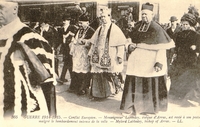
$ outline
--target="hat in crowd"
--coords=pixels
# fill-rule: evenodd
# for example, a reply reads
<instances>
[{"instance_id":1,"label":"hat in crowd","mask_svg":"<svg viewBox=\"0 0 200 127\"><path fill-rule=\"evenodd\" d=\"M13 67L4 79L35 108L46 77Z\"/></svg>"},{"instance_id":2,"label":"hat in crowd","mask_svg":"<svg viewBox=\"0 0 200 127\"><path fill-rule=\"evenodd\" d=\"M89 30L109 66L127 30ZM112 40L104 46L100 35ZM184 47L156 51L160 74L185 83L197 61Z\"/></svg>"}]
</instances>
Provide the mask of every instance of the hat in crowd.
<instances>
[{"instance_id":1,"label":"hat in crowd","mask_svg":"<svg viewBox=\"0 0 200 127\"><path fill-rule=\"evenodd\" d=\"M67 14L64 14L62 18L63 21L67 20L71 20L71 15Z\"/></svg>"},{"instance_id":2,"label":"hat in crowd","mask_svg":"<svg viewBox=\"0 0 200 127\"><path fill-rule=\"evenodd\" d=\"M198 9L194 6L190 5L188 9L188 13L189 13L193 14L197 19L199 16Z\"/></svg>"},{"instance_id":3,"label":"hat in crowd","mask_svg":"<svg viewBox=\"0 0 200 127\"><path fill-rule=\"evenodd\" d=\"M192 14L191 13L187 13L183 15L181 19L181 21L188 21L191 26L195 26L197 23L196 17Z\"/></svg>"},{"instance_id":4,"label":"hat in crowd","mask_svg":"<svg viewBox=\"0 0 200 127\"><path fill-rule=\"evenodd\" d=\"M79 21L89 21L89 17L85 15L81 15L79 18Z\"/></svg>"},{"instance_id":5,"label":"hat in crowd","mask_svg":"<svg viewBox=\"0 0 200 127\"><path fill-rule=\"evenodd\" d=\"M43 23L47 24L51 22L50 21L49 19L40 19L39 23L42 24Z\"/></svg>"},{"instance_id":6,"label":"hat in crowd","mask_svg":"<svg viewBox=\"0 0 200 127\"><path fill-rule=\"evenodd\" d=\"M147 2L148 3L142 4L142 9L140 10L148 10L153 11L153 6L154 8L153 4L151 4Z\"/></svg>"},{"instance_id":7,"label":"hat in crowd","mask_svg":"<svg viewBox=\"0 0 200 127\"><path fill-rule=\"evenodd\" d=\"M197 23L198 18L199 14L197 10L194 6L191 6L187 9L189 10L188 13L184 14L181 19L181 21L188 21L191 26L195 26Z\"/></svg>"},{"instance_id":8,"label":"hat in crowd","mask_svg":"<svg viewBox=\"0 0 200 127\"><path fill-rule=\"evenodd\" d=\"M170 19L171 22L177 21L178 20L177 17L173 16L171 16Z\"/></svg>"}]
</instances>

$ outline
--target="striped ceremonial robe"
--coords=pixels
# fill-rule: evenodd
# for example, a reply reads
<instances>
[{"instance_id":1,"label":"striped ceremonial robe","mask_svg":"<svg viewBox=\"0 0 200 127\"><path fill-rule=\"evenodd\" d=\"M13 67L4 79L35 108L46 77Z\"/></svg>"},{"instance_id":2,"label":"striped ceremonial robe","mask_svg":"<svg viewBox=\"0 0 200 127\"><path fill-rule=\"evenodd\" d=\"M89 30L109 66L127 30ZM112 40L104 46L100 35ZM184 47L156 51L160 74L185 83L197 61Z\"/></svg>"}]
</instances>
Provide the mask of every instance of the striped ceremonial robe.
<instances>
[{"instance_id":1,"label":"striped ceremonial robe","mask_svg":"<svg viewBox=\"0 0 200 127\"><path fill-rule=\"evenodd\" d=\"M12 22L5 26L0 29L0 81L0 117L5 118L15 115L19 116L17 117L28 115L32 113L33 114L48 115L48 111L47 106L43 92L40 86L45 82L51 84L53 83L52 61L53 59L52 50L47 41L42 37L27 26L21 22L19 17Z\"/></svg>"}]
</instances>

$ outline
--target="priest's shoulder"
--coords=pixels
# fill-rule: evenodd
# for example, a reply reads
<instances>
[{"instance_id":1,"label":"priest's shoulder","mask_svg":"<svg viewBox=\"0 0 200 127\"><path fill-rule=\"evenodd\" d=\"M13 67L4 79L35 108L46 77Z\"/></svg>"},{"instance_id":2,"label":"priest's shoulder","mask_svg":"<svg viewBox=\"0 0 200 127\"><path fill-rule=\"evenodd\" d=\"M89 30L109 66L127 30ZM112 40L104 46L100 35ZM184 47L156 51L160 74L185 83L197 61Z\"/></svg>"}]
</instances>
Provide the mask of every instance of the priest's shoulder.
<instances>
[{"instance_id":1,"label":"priest's shoulder","mask_svg":"<svg viewBox=\"0 0 200 127\"><path fill-rule=\"evenodd\" d=\"M112 32L114 29L114 32L122 32L122 31L119 26L118 26L114 23L110 24L112 25L111 28Z\"/></svg>"},{"instance_id":2,"label":"priest's shoulder","mask_svg":"<svg viewBox=\"0 0 200 127\"><path fill-rule=\"evenodd\" d=\"M111 24L113 28L114 25L115 28L119 28L119 29L121 28L114 23Z\"/></svg>"},{"instance_id":3,"label":"priest's shoulder","mask_svg":"<svg viewBox=\"0 0 200 127\"><path fill-rule=\"evenodd\" d=\"M153 22L151 24L154 29L159 30L161 29L164 30L162 26L161 26L159 22L155 21L151 21Z\"/></svg>"},{"instance_id":4,"label":"priest's shoulder","mask_svg":"<svg viewBox=\"0 0 200 127\"><path fill-rule=\"evenodd\" d=\"M139 28L142 23L142 21L139 21L135 23L135 27L137 28L138 26Z\"/></svg>"}]
</instances>

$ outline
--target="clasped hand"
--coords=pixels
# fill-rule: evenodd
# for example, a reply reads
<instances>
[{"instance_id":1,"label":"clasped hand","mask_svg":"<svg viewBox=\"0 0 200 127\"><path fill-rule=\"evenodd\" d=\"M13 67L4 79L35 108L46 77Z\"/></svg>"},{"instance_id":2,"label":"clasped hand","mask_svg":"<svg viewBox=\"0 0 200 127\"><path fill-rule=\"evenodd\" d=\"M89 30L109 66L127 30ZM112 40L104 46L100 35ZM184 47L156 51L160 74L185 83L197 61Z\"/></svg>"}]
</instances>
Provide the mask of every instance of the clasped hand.
<instances>
[{"instance_id":1,"label":"clasped hand","mask_svg":"<svg viewBox=\"0 0 200 127\"><path fill-rule=\"evenodd\" d=\"M155 71L158 72L162 70L163 65L161 63L157 62L156 62L154 66Z\"/></svg>"},{"instance_id":2,"label":"clasped hand","mask_svg":"<svg viewBox=\"0 0 200 127\"><path fill-rule=\"evenodd\" d=\"M156 66L154 68L156 72L158 72L162 70L160 67Z\"/></svg>"},{"instance_id":3,"label":"clasped hand","mask_svg":"<svg viewBox=\"0 0 200 127\"><path fill-rule=\"evenodd\" d=\"M130 53L135 50L136 46L136 45L137 44L133 43L128 46L128 50Z\"/></svg>"},{"instance_id":4,"label":"clasped hand","mask_svg":"<svg viewBox=\"0 0 200 127\"><path fill-rule=\"evenodd\" d=\"M122 62L122 58L121 57L117 57L117 60L120 65Z\"/></svg>"}]
</instances>

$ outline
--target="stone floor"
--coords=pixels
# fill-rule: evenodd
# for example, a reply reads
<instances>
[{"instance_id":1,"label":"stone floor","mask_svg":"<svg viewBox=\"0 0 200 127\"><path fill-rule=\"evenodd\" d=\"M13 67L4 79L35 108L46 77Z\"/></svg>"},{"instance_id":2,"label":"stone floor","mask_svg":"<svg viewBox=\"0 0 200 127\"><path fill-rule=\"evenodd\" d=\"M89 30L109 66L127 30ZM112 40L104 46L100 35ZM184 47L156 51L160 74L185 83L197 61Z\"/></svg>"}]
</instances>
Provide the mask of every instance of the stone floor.
<instances>
[{"instance_id":1,"label":"stone floor","mask_svg":"<svg viewBox=\"0 0 200 127\"><path fill-rule=\"evenodd\" d=\"M64 127L73 127L77 126L84 127L119 127L123 126L127 127L131 127L135 126L136 127L140 126L157 127L200 127L200 106L190 105L184 104L184 102L175 103L175 100L169 100L168 106L168 110L165 112L160 112L155 115L150 115L144 116L146 115L130 116L131 117L126 116L122 116L122 111L119 107L121 102L122 92L121 90L117 95L108 97L109 98L99 101L94 101L90 99L88 95L79 96L73 93L66 92L70 83L70 76L67 72L66 77L69 81L61 85L56 85L56 99L57 111L58 119L32 119L26 120L22 119L21 121L18 119L11 122L9 120L5 127L23 126L26 127L57 127L55 126ZM167 86L169 90L170 84L170 80L168 79ZM60 71L63 65L64 64L60 63L59 70ZM76 123L71 123L68 121L79 121ZM183 105L185 106L180 106L179 104ZM4 127L2 124L0 127ZM126 69L126 64L125 67Z\"/></svg>"},{"instance_id":2,"label":"stone floor","mask_svg":"<svg viewBox=\"0 0 200 127\"><path fill-rule=\"evenodd\" d=\"M107 99L100 101L92 101L89 97L88 95L81 96L75 95L77 94L67 92L66 90L68 89L70 82L66 82L65 84L56 86L57 96L56 94L57 100L57 114L61 116L66 119L72 116L80 117L81 116L93 116L98 118L104 121L103 117L108 116L122 117L121 113L123 112L119 109L122 95L122 91L120 91L117 95L109 97ZM173 119L174 120L169 122L171 123L165 124L167 123L163 118L163 124L155 124L155 122L154 122L153 126L159 126L161 125L163 127L167 126L172 125L175 127L179 126L184 127L188 126L193 123L194 126L200 127L200 111L200 106L195 104L195 102L193 106L185 104L182 104L185 102L179 102L179 104L175 103L175 100L169 100L167 112L159 112L158 114L154 115L153 116L153 117L158 116L161 118L166 116L167 117L178 117ZM168 79L167 86L168 90L170 86L170 79ZM198 116L199 118L195 119L189 118L190 117L195 117L193 116ZM70 80L69 74L67 74L66 78ZM119 125L112 122L107 122L110 124ZM143 125L152 125L148 123L147 123L143 123ZM178 119L183 121L178 121L181 123L177 123ZM124 124L127 126L131 125L129 124ZM184 105L186 106L181 106L178 104ZM189 117L187 119L183 117ZM131 124L133 126L135 124ZM141 117L143 116L138 116ZM180 119L177 118L179 117ZM102 124L97 124L100 125Z\"/></svg>"}]
</instances>

